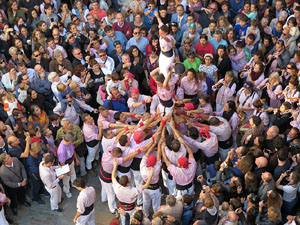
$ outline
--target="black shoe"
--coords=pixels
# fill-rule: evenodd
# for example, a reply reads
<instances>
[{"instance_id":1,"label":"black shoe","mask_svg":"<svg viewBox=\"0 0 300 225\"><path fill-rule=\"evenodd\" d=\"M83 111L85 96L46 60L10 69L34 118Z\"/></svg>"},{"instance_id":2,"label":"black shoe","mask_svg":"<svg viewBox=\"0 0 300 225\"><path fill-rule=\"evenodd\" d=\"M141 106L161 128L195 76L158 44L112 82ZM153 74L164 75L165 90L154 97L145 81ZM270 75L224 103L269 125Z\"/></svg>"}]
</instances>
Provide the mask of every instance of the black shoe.
<instances>
[{"instance_id":1,"label":"black shoe","mask_svg":"<svg viewBox=\"0 0 300 225\"><path fill-rule=\"evenodd\" d=\"M11 209L13 213L13 215L18 215L18 213L17 208L11 208Z\"/></svg>"},{"instance_id":2,"label":"black shoe","mask_svg":"<svg viewBox=\"0 0 300 225\"><path fill-rule=\"evenodd\" d=\"M14 223L12 219L8 218L6 218L6 219L9 224L13 224Z\"/></svg>"},{"instance_id":3,"label":"black shoe","mask_svg":"<svg viewBox=\"0 0 300 225\"><path fill-rule=\"evenodd\" d=\"M22 204L26 207L31 207L31 204L28 202L26 201Z\"/></svg>"},{"instance_id":4,"label":"black shoe","mask_svg":"<svg viewBox=\"0 0 300 225\"><path fill-rule=\"evenodd\" d=\"M61 208L59 208L52 211L59 212L63 212L63 209Z\"/></svg>"}]
</instances>

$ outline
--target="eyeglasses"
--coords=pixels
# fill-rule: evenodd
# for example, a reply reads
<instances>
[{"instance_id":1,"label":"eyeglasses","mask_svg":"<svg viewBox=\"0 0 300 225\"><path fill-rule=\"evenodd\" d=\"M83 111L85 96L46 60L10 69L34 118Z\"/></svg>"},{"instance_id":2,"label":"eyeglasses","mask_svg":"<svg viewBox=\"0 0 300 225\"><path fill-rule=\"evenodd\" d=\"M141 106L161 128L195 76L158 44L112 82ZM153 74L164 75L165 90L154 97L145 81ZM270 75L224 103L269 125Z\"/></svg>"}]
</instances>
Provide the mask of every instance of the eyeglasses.
<instances>
[{"instance_id":1,"label":"eyeglasses","mask_svg":"<svg viewBox=\"0 0 300 225\"><path fill-rule=\"evenodd\" d=\"M99 55L99 57L103 57L107 55L105 54L101 54L103 55Z\"/></svg>"},{"instance_id":2,"label":"eyeglasses","mask_svg":"<svg viewBox=\"0 0 300 225\"><path fill-rule=\"evenodd\" d=\"M140 34L140 32L134 32L135 36L137 34Z\"/></svg>"},{"instance_id":3,"label":"eyeglasses","mask_svg":"<svg viewBox=\"0 0 300 225\"><path fill-rule=\"evenodd\" d=\"M75 55L79 55L83 53L81 52L80 52Z\"/></svg>"},{"instance_id":4,"label":"eyeglasses","mask_svg":"<svg viewBox=\"0 0 300 225\"><path fill-rule=\"evenodd\" d=\"M34 57L37 57L41 55L42 54L36 54L38 55L34 55Z\"/></svg>"},{"instance_id":5,"label":"eyeglasses","mask_svg":"<svg viewBox=\"0 0 300 225\"><path fill-rule=\"evenodd\" d=\"M209 8L212 10L216 11L218 9L216 8Z\"/></svg>"}]
</instances>

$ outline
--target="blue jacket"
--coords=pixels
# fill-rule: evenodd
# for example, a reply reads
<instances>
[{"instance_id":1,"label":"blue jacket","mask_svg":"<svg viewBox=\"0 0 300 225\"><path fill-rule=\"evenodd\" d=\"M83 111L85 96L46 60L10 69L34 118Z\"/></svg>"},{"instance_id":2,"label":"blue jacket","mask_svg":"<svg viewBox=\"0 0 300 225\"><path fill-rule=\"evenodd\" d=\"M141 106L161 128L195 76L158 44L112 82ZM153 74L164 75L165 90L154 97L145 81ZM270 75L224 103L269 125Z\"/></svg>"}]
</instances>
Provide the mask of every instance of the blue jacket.
<instances>
[{"instance_id":1,"label":"blue jacket","mask_svg":"<svg viewBox=\"0 0 300 225\"><path fill-rule=\"evenodd\" d=\"M231 11L234 15L233 14L234 18L237 14L241 14L239 13L243 10L244 0L240 0L237 4L236 0L229 0L230 9Z\"/></svg>"},{"instance_id":2,"label":"blue jacket","mask_svg":"<svg viewBox=\"0 0 300 225\"><path fill-rule=\"evenodd\" d=\"M178 15L179 14L175 13L173 15L172 13L171 22L175 22L178 23L178 26L181 27L185 24L187 23L187 15L185 12L182 19L179 25L178 19Z\"/></svg>"},{"instance_id":3,"label":"blue jacket","mask_svg":"<svg viewBox=\"0 0 300 225\"><path fill-rule=\"evenodd\" d=\"M127 101L125 97L123 96L122 96L118 99L113 99L110 101L106 100L104 103L105 106L112 110L123 112L129 112L128 106L127 105ZM111 102L111 105L108 103Z\"/></svg>"},{"instance_id":4,"label":"blue jacket","mask_svg":"<svg viewBox=\"0 0 300 225\"><path fill-rule=\"evenodd\" d=\"M242 36L246 36L246 32L248 27L249 27L249 24L248 24L244 27L242 27L238 22L234 27L236 34L237 38L240 39L241 39Z\"/></svg>"},{"instance_id":5,"label":"blue jacket","mask_svg":"<svg viewBox=\"0 0 300 225\"><path fill-rule=\"evenodd\" d=\"M29 155L27 159L28 169L28 173L29 177L35 177L33 178L39 177L39 165L42 160L42 156L41 153L38 153L38 157L36 158L31 155Z\"/></svg>"},{"instance_id":6,"label":"blue jacket","mask_svg":"<svg viewBox=\"0 0 300 225\"><path fill-rule=\"evenodd\" d=\"M193 209L194 207L193 202L192 204L188 206L184 206L183 210L183 214L181 220L181 224L184 225L190 225L193 218Z\"/></svg>"},{"instance_id":7,"label":"blue jacket","mask_svg":"<svg viewBox=\"0 0 300 225\"><path fill-rule=\"evenodd\" d=\"M47 95L51 93L51 84L49 80L48 79L48 73L46 72L45 71L46 75L46 76L44 80L42 80L38 77L36 77L32 85L32 88L37 91L37 93L44 95Z\"/></svg>"}]
</instances>

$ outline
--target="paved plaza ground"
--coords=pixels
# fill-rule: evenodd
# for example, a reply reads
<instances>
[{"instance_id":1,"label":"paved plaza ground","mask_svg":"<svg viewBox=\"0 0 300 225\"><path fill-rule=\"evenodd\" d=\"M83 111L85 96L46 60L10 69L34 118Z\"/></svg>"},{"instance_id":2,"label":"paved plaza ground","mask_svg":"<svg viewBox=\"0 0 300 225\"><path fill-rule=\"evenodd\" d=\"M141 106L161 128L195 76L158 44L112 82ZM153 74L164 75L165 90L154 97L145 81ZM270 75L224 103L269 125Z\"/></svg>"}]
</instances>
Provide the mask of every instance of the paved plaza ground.
<instances>
[{"instance_id":1,"label":"paved plaza ground","mask_svg":"<svg viewBox=\"0 0 300 225\"><path fill-rule=\"evenodd\" d=\"M63 193L63 198L65 199L61 205L64 211L62 213L54 212L50 211L50 203L49 198L43 197L42 198L46 203L47 205L41 206L36 203L31 202L32 206L28 208L23 206L18 206L18 216L13 216L10 209L7 209L9 217L14 220L14 224L23 225L70 225L74 224L73 219L76 213L76 204L77 198L79 191L78 191L72 187L71 192L73 196L71 199L67 199ZM108 225L110 221L114 216L109 211L106 203L101 203L100 182L98 177L94 177L88 176L88 186L92 186L96 188L97 196L97 200L95 204L95 221L96 225ZM28 196L26 200L30 200Z\"/></svg>"}]
</instances>

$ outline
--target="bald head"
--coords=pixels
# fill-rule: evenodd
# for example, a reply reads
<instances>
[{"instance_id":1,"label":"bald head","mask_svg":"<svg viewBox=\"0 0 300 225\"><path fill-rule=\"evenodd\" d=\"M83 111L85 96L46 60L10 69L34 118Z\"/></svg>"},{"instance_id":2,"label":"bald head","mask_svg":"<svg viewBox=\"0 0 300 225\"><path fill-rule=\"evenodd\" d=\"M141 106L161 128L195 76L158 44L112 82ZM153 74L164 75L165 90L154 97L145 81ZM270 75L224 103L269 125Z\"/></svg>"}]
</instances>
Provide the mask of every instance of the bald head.
<instances>
[{"instance_id":1,"label":"bald head","mask_svg":"<svg viewBox=\"0 0 300 225\"><path fill-rule=\"evenodd\" d=\"M264 157L259 157L257 158L256 158L255 162L258 168L262 168L267 166L268 162L268 160Z\"/></svg>"},{"instance_id":2,"label":"bald head","mask_svg":"<svg viewBox=\"0 0 300 225\"><path fill-rule=\"evenodd\" d=\"M7 140L8 145L13 146L18 146L20 142L18 138L14 136L10 136Z\"/></svg>"},{"instance_id":3,"label":"bald head","mask_svg":"<svg viewBox=\"0 0 300 225\"><path fill-rule=\"evenodd\" d=\"M228 217L231 222L237 222L239 218L235 212L233 211L228 211Z\"/></svg>"},{"instance_id":4,"label":"bald head","mask_svg":"<svg viewBox=\"0 0 300 225\"><path fill-rule=\"evenodd\" d=\"M268 139L271 139L275 137L279 134L279 128L276 126L272 126L268 129L267 133Z\"/></svg>"},{"instance_id":5,"label":"bald head","mask_svg":"<svg viewBox=\"0 0 300 225\"><path fill-rule=\"evenodd\" d=\"M262 173L261 177L264 183L270 183L268 182L272 181L273 178L271 173L267 172L263 172L265 173Z\"/></svg>"}]
</instances>

